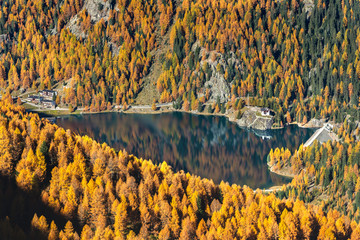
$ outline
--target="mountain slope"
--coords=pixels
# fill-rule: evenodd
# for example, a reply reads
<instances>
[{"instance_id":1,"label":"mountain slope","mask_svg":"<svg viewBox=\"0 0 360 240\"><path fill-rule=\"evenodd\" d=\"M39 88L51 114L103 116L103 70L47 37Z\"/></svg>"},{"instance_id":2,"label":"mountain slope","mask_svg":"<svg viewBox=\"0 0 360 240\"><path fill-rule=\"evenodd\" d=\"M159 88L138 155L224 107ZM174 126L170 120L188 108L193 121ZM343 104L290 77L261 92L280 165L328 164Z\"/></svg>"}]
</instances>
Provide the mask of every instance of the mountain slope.
<instances>
[{"instance_id":1,"label":"mountain slope","mask_svg":"<svg viewBox=\"0 0 360 240\"><path fill-rule=\"evenodd\" d=\"M92 111L102 111L112 105L140 103L151 104L154 98L162 102L176 101L181 104L188 102L194 111L199 104L216 102L219 97L221 102L229 102L231 98L239 99L250 96L253 100L252 104L270 107L276 112L276 124L281 125L289 121L306 122L312 118L327 118L339 122L348 114L358 119L360 77L359 50L359 1L353 1L284 1L207 1L189 0L178 2L170 0L158 1L123 1L67 0L44 3L37 0L31 0L24 6L12 1L1 1L0 32L3 36L0 61L0 88L15 95L25 90L51 88L57 83L71 81L71 85L58 99L57 104L87 107ZM241 110L241 105L229 104L236 110Z\"/></svg>"}]
</instances>

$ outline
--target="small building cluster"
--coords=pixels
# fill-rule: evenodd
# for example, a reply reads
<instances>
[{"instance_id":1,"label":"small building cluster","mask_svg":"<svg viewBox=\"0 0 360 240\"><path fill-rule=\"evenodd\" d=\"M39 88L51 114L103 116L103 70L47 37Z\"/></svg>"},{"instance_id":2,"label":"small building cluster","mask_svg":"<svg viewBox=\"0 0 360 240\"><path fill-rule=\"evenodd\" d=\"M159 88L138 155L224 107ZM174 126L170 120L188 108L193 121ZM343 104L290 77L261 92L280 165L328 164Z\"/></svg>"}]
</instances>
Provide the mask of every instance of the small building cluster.
<instances>
[{"instance_id":1,"label":"small building cluster","mask_svg":"<svg viewBox=\"0 0 360 240\"><path fill-rule=\"evenodd\" d=\"M28 95L27 101L30 102L34 104L40 104L43 98L39 96L34 95L30 95L29 97Z\"/></svg>"},{"instance_id":2,"label":"small building cluster","mask_svg":"<svg viewBox=\"0 0 360 240\"><path fill-rule=\"evenodd\" d=\"M28 96L27 101L34 104L39 105L45 108L55 108L56 106L56 104L54 100L52 99L57 96L57 92L52 90L43 90L38 93L38 95L32 95Z\"/></svg>"},{"instance_id":3,"label":"small building cluster","mask_svg":"<svg viewBox=\"0 0 360 240\"><path fill-rule=\"evenodd\" d=\"M328 123L325 124L325 129L330 132L333 130L334 126L332 124Z\"/></svg>"},{"instance_id":4,"label":"small building cluster","mask_svg":"<svg viewBox=\"0 0 360 240\"><path fill-rule=\"evenodd\" d=\"M271 112L269 108L261 108L261 114L264 116L272 116Z\"/></svg>"},{"instance_id":5,"label":"small building cluster","mask_svg":"<svg viewBox=\"0 0 360 240\"><path fill-rule=\"evenodd\" d=\"M53 100L54 97L56 97L57 93L56 91L50 90L44 90L39 92L39 96L43 97L48 100Z\"/></svg>"}]
</instances>

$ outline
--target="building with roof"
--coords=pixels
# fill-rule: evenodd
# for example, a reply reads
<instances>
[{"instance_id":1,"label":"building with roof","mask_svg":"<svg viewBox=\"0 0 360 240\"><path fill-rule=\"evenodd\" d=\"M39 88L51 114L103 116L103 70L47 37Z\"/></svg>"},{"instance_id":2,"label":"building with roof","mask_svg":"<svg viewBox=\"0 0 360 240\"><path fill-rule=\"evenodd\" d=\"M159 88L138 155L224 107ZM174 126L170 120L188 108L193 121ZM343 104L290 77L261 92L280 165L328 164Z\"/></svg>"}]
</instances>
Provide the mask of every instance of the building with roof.
<instances>
[{"instance_id":1,"label":"building with roof","mask_svg":"<svg viewBox=\"0 0 360 240\"><path fill-rule=\"evenodd\" d=\"M30 95L29 97L28 95L27 101L35 104L40 104L42 102L43 98L43 97L38 96L34 95Z\"/></svg>"},{"instance_id":2,"label":"building with roof","mask_svg":"<svg viewBox=\"0 0 360 240\"><path fill-rule=\"evenodd\" d=\"M39 94L40 96L50 100L52 100L54 96L57 96L57 92L52 90L43 90L39 92Z\"/></svg>"},{"instance_id":3,"label":"building with roof","mask_svg":"<svg viewBox=\"0 0 360 240\"><path fill-rule=\"evenodd\" d=\"M261 114L264 116L271 116L271 112L269 108L261 108Z\"/></svg>"},{"instance_id":4,"label":"building with roof","mask_svg":"<svg viewBox=\"0 0 360 240\"><path fill-rule=\"evenodd\" d=\"M55 101L49 100L43 100L41 103L42 106L46 108L53 108L53 110L56 106L56 105Z\"/></svg>"}]
</instances>

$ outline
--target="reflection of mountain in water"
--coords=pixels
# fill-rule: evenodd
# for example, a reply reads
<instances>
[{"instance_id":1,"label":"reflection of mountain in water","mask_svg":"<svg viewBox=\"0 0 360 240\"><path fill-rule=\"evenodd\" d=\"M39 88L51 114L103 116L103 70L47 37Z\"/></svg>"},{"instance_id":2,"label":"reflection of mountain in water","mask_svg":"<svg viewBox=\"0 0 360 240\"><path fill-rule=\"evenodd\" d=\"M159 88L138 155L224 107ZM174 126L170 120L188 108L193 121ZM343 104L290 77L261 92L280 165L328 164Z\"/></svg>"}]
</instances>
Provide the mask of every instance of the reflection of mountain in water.
<instances>
[{"instance_id":1,"label":"reflection of mountain in water","mask_svg":"<svg viewBox=\"0 0 360 240\"><path fill-rule=\"evenodd\" d=\"M269 131L264 133L260 132L250 132L245 129L241 129L234 124L228 122L226 118L209 116L200 116L177 112L158 115L125 114L115 113L109 113L68 117L57 119L56 123L62 127L71 129L81 134L89 136L101 142L106 142L116 149L124 149L137 156L152 160L157 163L165 161L171 165L176 170L184 170L200 176L212 179L217 183L223 180L232 183L244 184L254 187L265 187L275 184L280 184L285 180L280 177L270 174L267 168L266 159L271 148L278 147L287 147L293 150L310 137L313 131L308 129L301 129L296 126L290 126L285 129ZM263 141L267 136L273 136L269 139Z\"/></svg>"}]
</instances>

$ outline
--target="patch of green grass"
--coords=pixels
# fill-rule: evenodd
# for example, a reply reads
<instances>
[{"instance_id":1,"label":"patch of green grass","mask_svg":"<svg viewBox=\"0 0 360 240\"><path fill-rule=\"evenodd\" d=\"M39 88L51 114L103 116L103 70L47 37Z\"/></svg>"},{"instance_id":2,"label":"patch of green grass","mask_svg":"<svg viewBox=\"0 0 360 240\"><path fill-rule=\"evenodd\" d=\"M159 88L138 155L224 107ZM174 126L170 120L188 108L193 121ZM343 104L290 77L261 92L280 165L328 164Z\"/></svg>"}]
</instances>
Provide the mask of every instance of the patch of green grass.
<instances>
[{"instance_id":1,"label":"patch of green grass","mask_svg":"<svg viewBox=\"0 0 360 240\"><path fill-rule=\"evenodd\" d=\"M48 115L55 116L66 115L70 114L70 112L66 110L67 111L61 110L47 110L45 111L41 111L41 113ZM75 111L74 113L76 113Z\"/></svg>"},{"instance_id":2,"label":"patch of green grass","mask_svg":"<svg viewBox=\"0 0 360 240\"><path fill-rule=\"evenodd\" d=\"M32 105L25 103L22 104L22 105L25 109L30 110L38 109L38 108Z\"/></svg>"}]
</instances>

